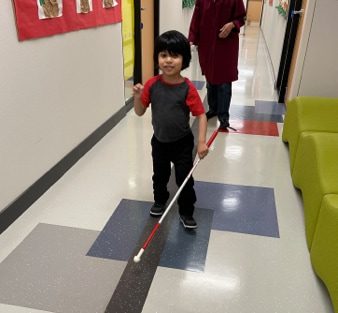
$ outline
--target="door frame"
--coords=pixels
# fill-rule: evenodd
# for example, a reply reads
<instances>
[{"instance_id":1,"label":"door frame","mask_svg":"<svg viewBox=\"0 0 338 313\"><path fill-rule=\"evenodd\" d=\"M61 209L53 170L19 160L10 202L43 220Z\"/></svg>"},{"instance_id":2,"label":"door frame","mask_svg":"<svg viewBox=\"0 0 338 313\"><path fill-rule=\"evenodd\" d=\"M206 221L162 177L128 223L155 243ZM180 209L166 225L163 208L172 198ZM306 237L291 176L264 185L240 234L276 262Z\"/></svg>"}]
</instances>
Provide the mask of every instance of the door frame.
<instances>
[{"instance_id":1,"label":"door frame","mask_svg":"<svg viewBox=\"0 0 338 313\"><path fill-rule=\"evenodd\" d=\"M300 15L298 14L294 14L294 11L300 11L302 8L302 0L290 0L289 10L288 11L287 24L284 39L281 58L280 64L277 77L276 83L276 87L278 94L278 103L284 103L286 91L290 70L291 63L294 49L295 42L297 34L298 27Z\"/></svg>"},{"instance_id":2,"label":"door frame","mask_svg":"<svg viewBox=\"0 0 338 313\"><path fill-rule=\"evenodd\" d=\"M303 5L304 10L302 32L299 45L297 56L295 63L293 76L291 82L289 82L290 86L288 89L288 98L290 99L294 97L298 96L300 87L305 59L308 45L309 41L316 4L317 0L306 0L306 6Z\"/></svg>"},{"instance_id":3,"label":"door frame","mask_svg":"<svg viewBox=\"0 0 338 313\"><path fill-rule=\"evenodd\" d=\"M135 39L134 51L135 55L134 56L134 84L142 83L142 48L141 25L141 0L134 0L134 41ZM159 34L159 23L160 5L159 0L154 0L154 40ZM158 75L158 69L154 66L154 75Z\"/></svg>"}]
</instances>

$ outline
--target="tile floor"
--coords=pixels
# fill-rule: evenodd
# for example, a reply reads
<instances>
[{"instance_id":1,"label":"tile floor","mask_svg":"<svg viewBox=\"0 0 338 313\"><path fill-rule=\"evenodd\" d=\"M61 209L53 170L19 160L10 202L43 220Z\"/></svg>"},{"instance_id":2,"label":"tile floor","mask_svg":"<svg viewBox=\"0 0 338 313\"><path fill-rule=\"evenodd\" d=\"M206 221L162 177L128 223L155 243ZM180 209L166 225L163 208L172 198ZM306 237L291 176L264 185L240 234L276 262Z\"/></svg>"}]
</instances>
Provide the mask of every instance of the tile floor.
<instances>
[{"instance_id":1,"label":"tile floor","mask_svg":"<svg viewBox=\"0 0 338 313\"><path fill-rule=\"evenodd\" d=\"M142 119L132 111L52 187L0 236L0 313L121 313L203 313L334 313L326 289L313 273L305 240L303 212L301 198L292 185L289 173L288 152L280 137L283 124L284 105L277 103L272 72L265 44L257 26L247 26L240 42L239 79L233 86L233 96L231 110L231 124L235 130L219 133L208 156L199 164L194 173L198 200L196 204L196 219L199 225L197 231L185 232L178 221L177 210L175 204L151 244L145 252L140 263L135 264L132 260L156 223L156 219L150 217L148 212L152 199L150 140L152 133L149 111ZM184 72L198 87L201 97L206 97L205 83L194 51L192 65ZM208 122L208 137L219 124L215 118ZM171 179L169 186L172 197L175 192L175 185Z\"/></svg>"}]
</instances>

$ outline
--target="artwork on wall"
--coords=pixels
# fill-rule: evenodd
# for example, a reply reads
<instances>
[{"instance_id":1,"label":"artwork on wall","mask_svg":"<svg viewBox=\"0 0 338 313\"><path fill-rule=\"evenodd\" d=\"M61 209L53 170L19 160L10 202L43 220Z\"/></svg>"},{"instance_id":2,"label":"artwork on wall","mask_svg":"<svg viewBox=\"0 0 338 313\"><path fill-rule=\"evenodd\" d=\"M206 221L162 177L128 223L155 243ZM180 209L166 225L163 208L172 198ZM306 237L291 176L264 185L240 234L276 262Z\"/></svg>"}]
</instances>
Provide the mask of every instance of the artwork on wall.
<instances>
[{"instance_id":1,"label":"artwork on wall","mask_svg":"<svg viewBox=\"0 0 338 313\"><path fill-rule=\"evenodd\" d=\"M18 37L20 41L37 38L45 37L63 33L117 23L121 22L121 0L13 0L15 13Z\"/></svg>"},{"instance_id":2,"label":"artwork on wall","mask_svg":"<svg viewBox=\"0 0 338 313\"><path fill-rule=\"evenodd\" d=\"M111 8L117 5L117 2L114 0L103 0L103 7L106 8Z\"/></svg>"},{"instance_id":3,"label":"artwork on wall","mask_svg":"<svg viewBox=\"0 0 338 313\"><path fill-rule=\"evenodd\" d=\"M93 10L93 7L92 0L76 0L76 7L77 13L87 14Z\"/></svg>"},{"instance_id":4,"label":"artwork on wall","mask_svg":"<svg viewBox=\"0 0 338 313\"><path fill-rule=\"evenodd\" d=\"M276 7L280 15L281 15L286 18L287 16L287 14L289 6L289 0L279 0L279 5Z\"/></svg>"},{"instance_id":5,"label":"artwork on wall","mask_svg":"<svg viewBox=\"0 0 338 313\"><path fill-rule=\"evenodd\" d=\"M182 8L192 8L195 4L195 0L182 0Z\"/></svg>"},{"instance_id":6,"label":"artwork on wall","mask_svg":"<svg viewBox=\"0 0 338 313\"><path fill-rule=\"evenodd\" d=\"M62 16L62 0L37 0L38 9L38 13L39 19L43 19L59 17Z\"/></svg>"}]
</instances>

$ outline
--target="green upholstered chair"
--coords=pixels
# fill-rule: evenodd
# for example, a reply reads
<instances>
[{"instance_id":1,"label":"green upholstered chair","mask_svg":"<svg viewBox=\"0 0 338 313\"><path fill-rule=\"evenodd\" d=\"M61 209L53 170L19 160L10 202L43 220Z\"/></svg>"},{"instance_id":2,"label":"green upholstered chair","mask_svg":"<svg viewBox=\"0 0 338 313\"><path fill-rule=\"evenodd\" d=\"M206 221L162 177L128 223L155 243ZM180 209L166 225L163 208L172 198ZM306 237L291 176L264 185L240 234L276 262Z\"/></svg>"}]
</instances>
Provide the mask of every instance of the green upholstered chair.
<instances>
[{"instance_id":1,"label":"green upholstered chair","mask_svg":"<svg viewBox=\"0 0 338 313\"><path fill-rule=\"evenodd\" d=\"M327 194L338 194L338 133L312 132L302 132L300 135L298 151L295 159L292 177L294 185L302 191L303 200L307 243L310 250L313 236L317 221L318 215L323 197Z\"/></svg>"},{"instance_id":2,"label":"green upholstered chair","mask_svg":"<svg viewBox=\"0 0 338 313\"><path fill-rule=\"evenodd\" d=\"M330 194L325 196L324 196L321 207L310 253L312 265L317 275L322 279L328 290L334 307L334 311L338 313L338 195L334 194Z\"/></svg>"},{"instance_id":3,"label":"green upholstered chair","mask_svg":"<svg viewBox=\"0 0 338 313\"><path fill-rule=\"evenodd\" d=\"M338 98L307 97L297 97L288 102L287 103L286 112L282 136L282 141L289 143L290 167L292 172L299 139L300 133L304 131L338 132Z\"/></svg>"}]
</instances>

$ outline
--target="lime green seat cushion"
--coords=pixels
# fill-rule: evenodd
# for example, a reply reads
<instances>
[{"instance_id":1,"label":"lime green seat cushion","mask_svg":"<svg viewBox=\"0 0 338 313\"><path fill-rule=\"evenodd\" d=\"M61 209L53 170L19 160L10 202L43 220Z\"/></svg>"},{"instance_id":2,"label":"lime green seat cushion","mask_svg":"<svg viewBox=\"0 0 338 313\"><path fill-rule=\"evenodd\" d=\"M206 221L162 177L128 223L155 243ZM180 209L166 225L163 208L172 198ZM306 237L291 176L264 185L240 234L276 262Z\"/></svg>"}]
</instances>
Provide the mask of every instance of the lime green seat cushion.
<instances>
[{"instance_id":1,"label":"lime green seat cushion","mask_svg":"<svg viewBox=\"0 0 338 313\"><path fill-rule=\"evenodd\" d=\"M283 142L288 142L289 146L290 163L291 171L292 171L297 150L300 133L304 131L336 132L338 132L338 98L307 97L297 97L287 103L287 109L284 121L284 125L283 129L282 138Z\"/></svg>"},{"instance_id":2,"label":"lime green seat cushion","mask_svg":"<svg viewBox=\"0 0 338 313\"><path fill-rule=\"evenodd\" d=\"M338 312L338 194L331 194L325 196L323 199L319 215L316 229L310 253L312 265L316 273L322 280L325 284L329 292L334 308L335 312Z\"/></svg>"},{"instance_id":3,"label":"lime green seat cushion","mask_svg":"<svg viewBox=\"0 0 338 313\"><path fill-rule=\"evenodd\" d=\"M302 132L300 136L298 152L296 157L292 174L293 184L302 191L306 231L306 236L308 247L311 247L314 231L317 221L319 211L323 197L327 194L338 194L338 133L312 132Z\"/></svg>"}]
</instances>

